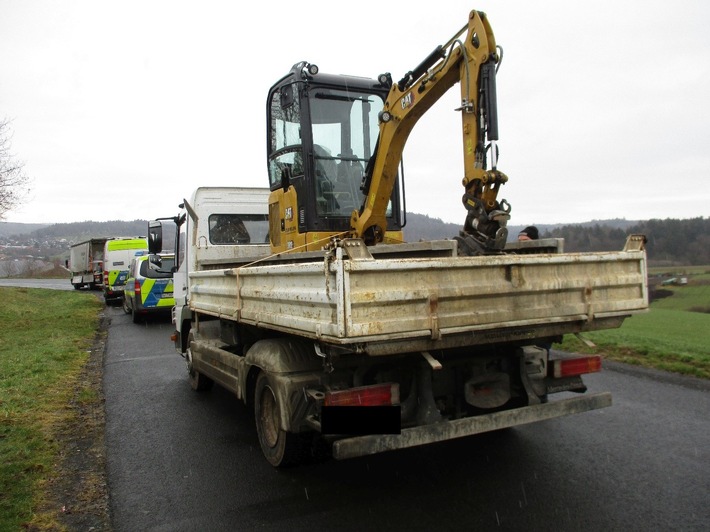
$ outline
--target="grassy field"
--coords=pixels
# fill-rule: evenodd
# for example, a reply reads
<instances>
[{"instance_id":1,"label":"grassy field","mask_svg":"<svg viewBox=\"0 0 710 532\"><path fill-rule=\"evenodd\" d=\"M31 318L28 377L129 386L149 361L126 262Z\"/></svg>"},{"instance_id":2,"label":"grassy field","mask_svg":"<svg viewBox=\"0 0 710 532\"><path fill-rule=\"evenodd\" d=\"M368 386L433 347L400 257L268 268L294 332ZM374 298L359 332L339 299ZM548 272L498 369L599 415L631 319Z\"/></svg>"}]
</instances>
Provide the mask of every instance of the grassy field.
<instances>
[{"instance_id":1,"label":"grassy field","mask_svg":"<svg viewBox=\"0 0 710 532\"><path fill-rule=\"evenodd\" d=\"M561 348L568 351L599 353L610 359L710 379L710 275L706 266L682 273L689 276L689 284L680 286L674 285L661 287L672 295L653 301L649 312L631 317L625 321L621 328L585 334L584 337L595 343L597 348L590 348L573 336L565 338Z\"/></svg>"},{"instance_id":2,"label":"grassy field","mask_svg":"<svg viewBox=\"0 0 710 532\"><path fill-rule=\"evenodd\" d=\"M56 474L57 457L60 451L56 442L57 432L65 426L74 412L69 406L71 401L90 401L95 399L95 390L79 388L78 377L89 355L89 350L97 331L101 302L92 294L87 293L16 288L0 288L0 319L4 326L0 330L0 495L0 530L18 530L28 527L35 530L61 530L53 519L39 510L45 503L45 486Z\"/></svg>"}]
</instances>

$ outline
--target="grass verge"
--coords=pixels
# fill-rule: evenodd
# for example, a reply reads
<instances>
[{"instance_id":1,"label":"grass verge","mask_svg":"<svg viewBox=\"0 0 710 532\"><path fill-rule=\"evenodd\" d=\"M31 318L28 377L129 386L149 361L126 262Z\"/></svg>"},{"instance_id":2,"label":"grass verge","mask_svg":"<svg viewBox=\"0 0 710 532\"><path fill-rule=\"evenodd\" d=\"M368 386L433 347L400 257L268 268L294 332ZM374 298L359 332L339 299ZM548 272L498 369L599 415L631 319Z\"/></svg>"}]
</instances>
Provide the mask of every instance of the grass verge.
<instances>
[{"instance_id":1,"label":"grass verge","mask_svg":"<svg viewBox=\"0 0 710 532\"><path fill-rule=\"evenodd\" d=\"M592 341L597 347L589 347L577 338L569 334L560 347L564 351L601 354L606 358L626 363L710 379L710 314L660 308L656 308L652 305L650 312L627 318L621 328L585 333L583 337Z\"/></svg>"},{"instance_id":2,"label":"grass verge","mask_svg":"<svg viewBox=\"0 0 710 532\"><path fill-rule=\"evenodd\" d=\"M87 293L19 288L0 288L0 320L3 325L0 329L0 495L0 530L66 530L57 517L62 508L52 508L50 489L59 477L64 438L68 426L74 425L83 402L97 401L96 394L82 378L99 325L102 304L95 295Z\"/></svg>"}]
</instances>

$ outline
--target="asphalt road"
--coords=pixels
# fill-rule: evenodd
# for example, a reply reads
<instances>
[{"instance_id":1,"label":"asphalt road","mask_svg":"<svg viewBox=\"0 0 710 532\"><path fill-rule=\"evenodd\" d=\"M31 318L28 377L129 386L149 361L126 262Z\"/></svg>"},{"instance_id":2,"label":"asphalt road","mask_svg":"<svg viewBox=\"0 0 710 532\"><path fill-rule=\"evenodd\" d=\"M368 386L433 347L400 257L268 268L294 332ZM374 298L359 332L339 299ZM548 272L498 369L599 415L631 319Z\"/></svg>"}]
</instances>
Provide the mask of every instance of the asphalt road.
<instances>
[{"instance_id":1,"label":"asphalt road","mask_svg":"<svg viewBox=\"0 0 710 532\"><path fill-rule=\"evenodd\" d=\"M207 393L194 393L189 387L183 360L172 348L169 319L136 326L120 308L107 308L111 320L105 362L106 438L112 519L116 531L323 530L353 531L370 530L564 530L710 530L710 385L706 382L610 364L602 373L585 378L591 392L611 390L615 404L610 408L450 442L345 461L330 461L284 470L273 469L260 454L252 413L231 395L218 387Z\"/></svg>"},{"instance_id":2,"label":"asphalt road","mask_svg":"<svg viewBox=\"0 0 710 532\"><path fill-rule=\"evenodd\" d=\"M4 278L0 278L0 286L13 287L46 288L46 289L63 290L75 290L68 277L65 279L26 279ZM101 293L97 291L96 294Z\"/></svg>"}]
</instances>

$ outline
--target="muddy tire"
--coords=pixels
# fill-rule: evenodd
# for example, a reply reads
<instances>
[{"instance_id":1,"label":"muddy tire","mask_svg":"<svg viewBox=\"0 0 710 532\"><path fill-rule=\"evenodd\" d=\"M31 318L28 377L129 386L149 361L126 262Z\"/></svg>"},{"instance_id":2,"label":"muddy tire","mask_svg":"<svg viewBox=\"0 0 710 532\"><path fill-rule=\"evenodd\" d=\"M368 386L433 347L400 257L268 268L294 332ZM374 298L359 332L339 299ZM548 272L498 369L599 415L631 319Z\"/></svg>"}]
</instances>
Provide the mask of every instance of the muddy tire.
<instances>
[{"instance_id":1,"label":"muddy tire","mask_svg":"<svg viewBox=\"0 0 710 532\"><path fill-rule=\"evenodd\" d=\"M303 435L286 432L280 428L280 415L282 407L274 390L267 374L262 372L257 379L254 398L254 408L256 425L259 442L263 453L267 460L275 467L282 467L299 464L305 461L307 453L307 440Z\"/></svg>"},{"instance_id":2,"label":"muddy tire","mask_svg":"<svg viewBox=\"0 0 710 532\"><path fill-rule=\"evenodd\" d=\"M214 384L213 380L195 370L192 364L192 356L190 347L188 346L186 353L186 357L188 376L191 388L195 391L200 392L210 390Z\"/></svg>"}]
</instances>

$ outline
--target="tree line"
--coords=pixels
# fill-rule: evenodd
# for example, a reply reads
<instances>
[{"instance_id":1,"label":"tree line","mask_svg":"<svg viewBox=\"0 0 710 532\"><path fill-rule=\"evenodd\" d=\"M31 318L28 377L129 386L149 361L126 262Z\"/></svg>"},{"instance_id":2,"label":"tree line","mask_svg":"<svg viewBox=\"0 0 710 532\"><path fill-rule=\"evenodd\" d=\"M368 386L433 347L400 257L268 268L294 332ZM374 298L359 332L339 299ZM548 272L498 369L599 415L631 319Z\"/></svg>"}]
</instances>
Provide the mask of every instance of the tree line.
<instances>
[{"instance_id":1,"label":"tree line","mask_svg":"<svg viewBox=\"0 0 710 532\"><path fill-rule=\"evenodd\" d=\"M626 228L600 223L593 225L567 225L544 231L540 237L553 237L564 238L565 251L571 252L600 251L610 251L622 249L628 235L633 234L644 234L647 239L646 248L649 262L656 266L689 265L710 265L710 218L699 217L687 219L655 219L639 222Z\"/></svg>"},{"instance_id":2,"label":"tree line","mask_svg":"<svg viewBox=\"0 0 710 532\"><path fill-rule=\"evenodd\" d=\"M629 234L644 234L647 239L646 248L650 264L659 266L686 265L710 265L710 218L697 217L688 219L653 219L645 221L631 221L620 219L588 222L579 224L558 225L538 225L541 238L564 238L564 250L570 252L621 251ZM457 235L461 226L423 215L408 214L404 233L406 241L413 241L452 237ZM509 240L515 239L522 226L509 226Z\"/></svg>"}]
</instances>

